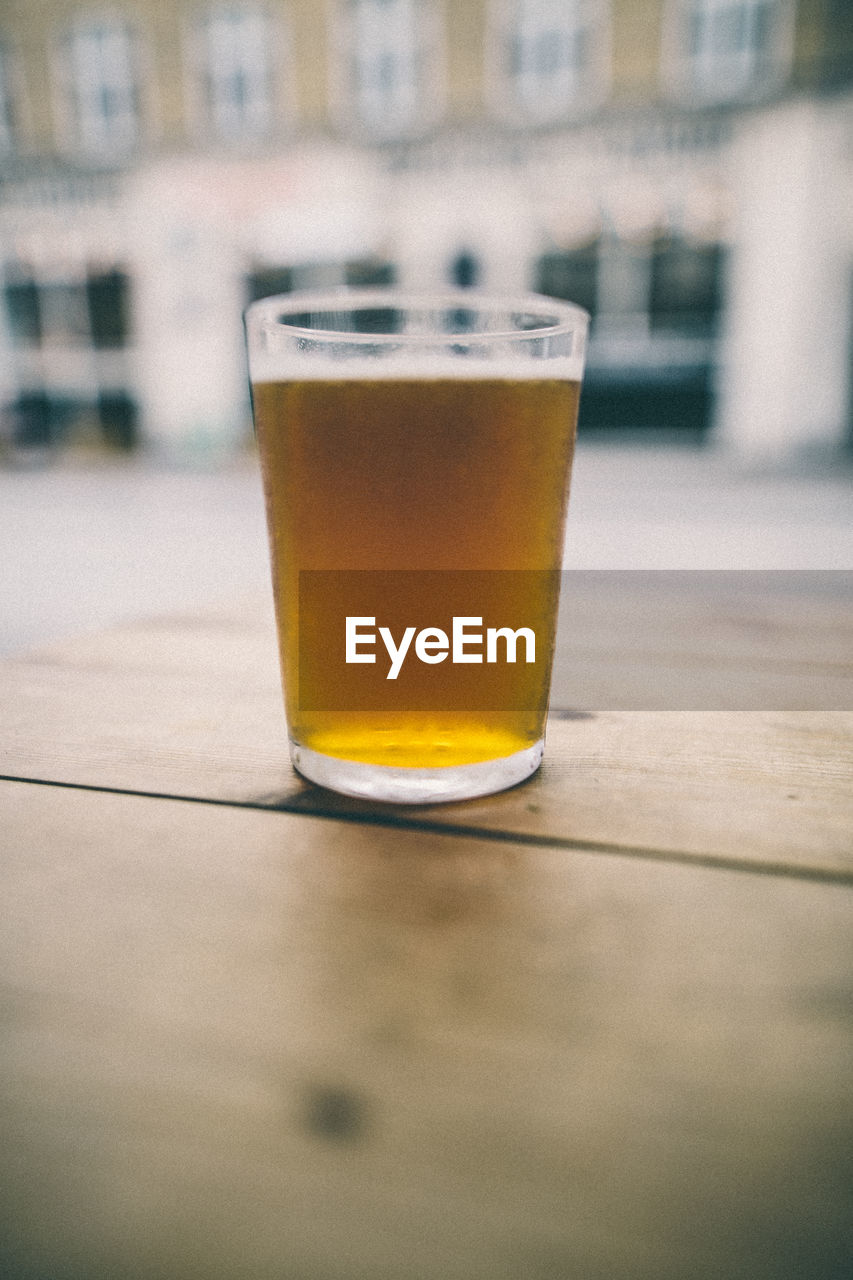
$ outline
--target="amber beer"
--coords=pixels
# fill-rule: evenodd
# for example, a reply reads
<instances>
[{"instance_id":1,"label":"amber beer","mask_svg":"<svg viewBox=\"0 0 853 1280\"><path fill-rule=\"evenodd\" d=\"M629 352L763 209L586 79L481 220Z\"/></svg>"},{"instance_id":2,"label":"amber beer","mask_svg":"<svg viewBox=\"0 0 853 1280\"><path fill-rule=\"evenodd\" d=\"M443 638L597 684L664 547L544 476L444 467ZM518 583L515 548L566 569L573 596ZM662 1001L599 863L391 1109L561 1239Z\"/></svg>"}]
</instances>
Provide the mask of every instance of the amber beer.
<instances>
[{"instance_id":1,"label":"amber beer","mask_svg":"<svg viewBox=\"0 0 853 1280\"><path fill-rule=\"evenodd\" d=\"M547 359L516 370L478 366L472 375L464 359L443 364L437 376L409 373L402 362L354 376L346 365L337 376L277 376L274 361L257 361L252 372L253 408L265 491L285 699L294 763L308 776L343 790L395 799L431 799L498 789L510 781L481 785L474 776L480 766L526 754L535 769L544 733L567 500L579 395L579 377L553 376ZM484 608L476 590L469 606L459 583L487 583L489 617L536 630L537 664L504 662L497 668L409 662L398 686L379 685L381 651L376 666L341 670L345 615L370 609L398 635L408 623L445 624L450 606L472 614ZM321 634L304 613L308 571L322 571L323 617L337 620ZM388 592L360 608L352 589L371 574L380 571ZM343 677L374 682L359 706L338 696ZM358 780L371 770L397 780L387 792ZM455 780L448 791L428 785L441 772ZM305 662L305 644L329 660ZM316 761L332 761L331 772L317 771ZM340 782L333 762L347 762Z\"/></svg>"}]
</instances>

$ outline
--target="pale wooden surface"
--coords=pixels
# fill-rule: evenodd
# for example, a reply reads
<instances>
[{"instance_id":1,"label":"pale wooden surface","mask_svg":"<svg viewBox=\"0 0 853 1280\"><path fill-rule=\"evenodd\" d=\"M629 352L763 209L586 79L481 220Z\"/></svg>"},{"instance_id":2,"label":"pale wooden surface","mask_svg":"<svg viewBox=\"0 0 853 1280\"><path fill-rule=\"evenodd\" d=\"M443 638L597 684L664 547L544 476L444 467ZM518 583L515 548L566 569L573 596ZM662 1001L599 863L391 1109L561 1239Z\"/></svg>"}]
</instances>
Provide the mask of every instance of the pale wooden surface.
<instances>
[{"instance_id":1,"label":"pale wooden surface","mask_svg":"<svg viewBox=\"0 0 853 1280\"><path fill-rule=\"evenodd\" d=\"M852 712L797 704L809 688L842 689L844 619L829 608L806 650L773 632L772 710L586 711L559 688L543 769L531 782L499 796L455 805L401 809L350 802L300 782L289 768L269 609L247 606L217 615L142 622L4 664L0 675L0 917L3 1034L0 1038L0 1275L22 1280L398 1280L687 1280L847 1280L853 1261L851 1139ZM710 645L684 617L669 650L645 655L663 689L670 671L698 662L721 689L754 625L775 627L766 601L720 624Z\"/></svg>"},{"instance_id":2,"label":"pale wooden surface","mask_svg":"<svg viewBox=\"0 0 853 1280\"><path fill-rule=\"evenodd\" d=\"M556 693L543 770L531 783L502 795L460 805L385 811L388 819L445 828L489 831L571 844L576 842L671 856L799 868L803 873L853 878L853 711L603 711L576 714ZM0 775L359 817L382 809L334 797L301 783L289 767L272 620L268 611L247 605L244 610L201 618L154 620L86 638L0 667L0 706L4 727ZM727 670L739 643L735 635L716 660ZM670 667L658 659L658 687L662 687ZM683 659L693 633L689 627L676 656ZM801 652L790 662L799 669L803 664Z\"/></svg>"},{"instance_id":3,"label":"pale wooden surface","mask_svg":"<svg viewBox=\"0 0 853 1280\"><path fill-rule=\"evenodd\" d=\"M6 1019L2 1051L6 1274L18 1276L386 1278L652 1280L835 1278L849 1275L848 977L853 897L845 888L728 871L612 859L584 852L402 831L278 813L7 783L0 790L4 821L0 943Z\"/></svg>"}]
</instances>

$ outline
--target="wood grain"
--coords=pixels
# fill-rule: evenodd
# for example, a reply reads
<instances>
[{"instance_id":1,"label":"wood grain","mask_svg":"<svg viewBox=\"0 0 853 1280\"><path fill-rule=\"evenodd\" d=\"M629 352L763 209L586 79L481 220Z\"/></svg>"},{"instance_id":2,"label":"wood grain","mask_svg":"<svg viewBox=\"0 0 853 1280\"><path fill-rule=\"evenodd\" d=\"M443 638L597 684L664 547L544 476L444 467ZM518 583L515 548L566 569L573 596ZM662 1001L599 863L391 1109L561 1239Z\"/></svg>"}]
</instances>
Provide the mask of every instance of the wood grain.
<instances>
[{"instance_id":1,"label":"wood grain","mask_svg":"<svg viewBox=\"0 0 853 1280\"><path fill-rule=\"evenodd\" d=\"M150 671L122 661L122 648L114 644L106 653L113 661L84 669L57 663L10 663L0 670L0 706L3 722L0 773L9 777L262 806L545 840L599 845L605 850L650 852L841 876L853 874L853 712L616 712L550 721L544 767L530 783L495 797L453 805L402 809L351 801L303 783L290 769L277 675L248 659L237 671Z\"/></svg>"},{"instance_id":2,"label":"wood grain","mask_svg":"<svg viewBox=\"0 0 853 1280\"><path fill-rule=\"evenodd\" d=\"M19 1280L59 1275L69 1280L318 1277L328 1280L563 1280L710 1280L842 1279L850 1258L848 1080L851 1044L849 985L853 894L846 888L697 867L601 858L594 853L386 828L239 808L0 783L0 962L4 1034L0 1043L3 1271Z\"/></svg>"},{"instance_id":3,"label":"wood grain","mask_svg":"<svg viewBox=\"0 0 853 1280\"><path fill-rule=\"evenodd\" d=\"M841 572L731 571L601 571L564 573L551 703L559 709L614 710L853 710L853 574Z\"/></svg>"},{"instance_id":4,"label":"wood grain","mask_svg":"<svg viewBox=\"0 0 853 1280\"><path fill-rule=\"evenodd\" d=\"M572 710L853 710L853 573L655 573L602 571L564 574L551 703L560 713ZM199 616L152 618L56 645L29 659L77 670L120 669L175 675L251 678L277 687L278 675L273 613L269 599L252 599Z\"/></svg>"},{"instance_id":5,"label":"wood grain","mask_svg":"<svg viewBox=\"0 0 853 1280\"><path fill-rule=\"evenodd\" d=\"M853 877L853 711L834 708L831 697L848 678L843 660L851 633L845 575L705 575L569 574L545 766L531 783L499 796L458 805L400 810L347 800L302 783L289 767L270 602L250 600L208 615L151 619L66 643L0 666L0 773L9 777L276 808L517 838L594 846L605 852L687 858L819 876ZM748 703L757 691L770 689L772 710L608 710L606 702L582 713L573 708L606 689L620 669L634 672L623 684L623 699L647 686L650 705L667 692L673 705L685 699L685 680L695 695L741 680L737 696ZM808 711L784 706L783 689L789 687L794 707L815 684L823 691Z\"/></svg>"}]
</instances>

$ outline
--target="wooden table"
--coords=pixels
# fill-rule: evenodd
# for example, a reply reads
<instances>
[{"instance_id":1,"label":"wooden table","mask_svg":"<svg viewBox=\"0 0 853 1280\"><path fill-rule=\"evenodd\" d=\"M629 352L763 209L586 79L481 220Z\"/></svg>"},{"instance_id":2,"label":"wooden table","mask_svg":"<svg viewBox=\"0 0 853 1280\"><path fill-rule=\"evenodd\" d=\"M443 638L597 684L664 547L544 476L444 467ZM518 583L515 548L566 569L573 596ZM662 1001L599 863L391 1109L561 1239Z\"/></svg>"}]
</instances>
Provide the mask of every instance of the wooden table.
<instances>
[{"instance_id":1,"label":"wooden table","mask_svg":"<svg viewBox=\"0 0 853 1280\"><path fill-rule=\"evenodd\" d=\"M853 867L852 712L780 705L774 710L581 710L571 696L571 661L558 674L545 766L533 781L497 797L441 807L395 809L337 798L300 782L288 765L269 610L249 606L220 614L143 622L9 662L0 671L0 952L3 984L0 1274L24 1280L409 1280L831 1280L853 1275L850 997ZM708 668L745 671L757 617L754 601L710 659ZM805 675L842 680L837 651L807 658L788 649L776 674L791 687ZM646 651L640 669L678 665Z\"/></svg>"}]
</instances>

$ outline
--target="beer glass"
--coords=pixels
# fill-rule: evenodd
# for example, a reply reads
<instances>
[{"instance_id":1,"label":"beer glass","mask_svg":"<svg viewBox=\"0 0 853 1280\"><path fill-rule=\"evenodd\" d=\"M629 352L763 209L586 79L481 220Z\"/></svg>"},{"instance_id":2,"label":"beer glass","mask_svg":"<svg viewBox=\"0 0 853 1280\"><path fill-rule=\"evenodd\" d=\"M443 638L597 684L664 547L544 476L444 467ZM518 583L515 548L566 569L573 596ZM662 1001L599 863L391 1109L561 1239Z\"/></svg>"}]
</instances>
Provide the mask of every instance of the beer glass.
<instances>
[{"instance_id":1,"label":"beer glass","mask_svg":"<svg viewBox=\"0 0 853 1280\"><path fill-rule=\"evenodd\" d=\"M246 327L254 418L265 494L286 714L293 765L306 779L346 794L404 803L454 800L503 790L535 772L542 758L556 623L564 527L589 316L573 305L534 295L499 297L463 290L428 296L394 290L340 291L267 297L247 308Z\"/></svg>"}]
</instances>

